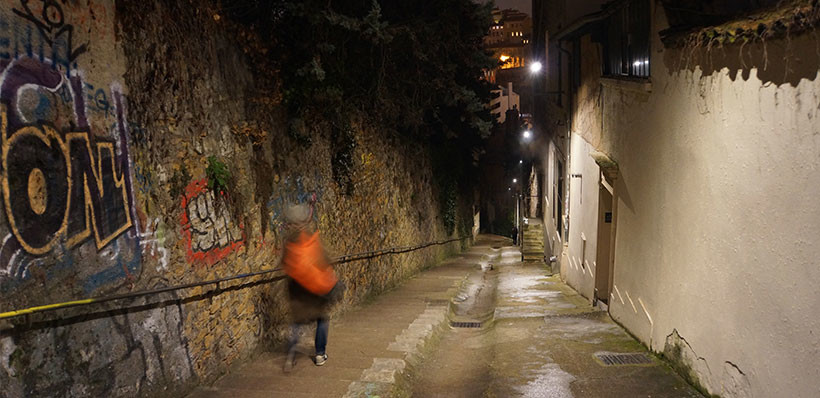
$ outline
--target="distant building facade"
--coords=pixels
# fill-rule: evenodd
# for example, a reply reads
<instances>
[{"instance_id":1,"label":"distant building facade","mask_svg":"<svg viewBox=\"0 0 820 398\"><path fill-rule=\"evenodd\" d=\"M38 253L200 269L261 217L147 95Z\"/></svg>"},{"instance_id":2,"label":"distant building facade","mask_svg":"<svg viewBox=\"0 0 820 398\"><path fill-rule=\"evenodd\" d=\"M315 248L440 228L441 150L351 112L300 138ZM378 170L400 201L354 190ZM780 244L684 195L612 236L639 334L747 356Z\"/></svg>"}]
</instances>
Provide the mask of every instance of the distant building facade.
<instances>
[{"instance_id":1,"label":"distant building facade","mask_svg":"<svg viewBox=\"0 0 820 398\"><path fill-rule=\"evenodd\" d=\"M522 68L528 65L530 50L530 40L532 25L532 20L529 15L513 9L500 10L496 8L493 12L493 22L484 41L484 48L492 52L494 58L498 60L500 64L498 68L487 72L486 79L491 82L505 85L505 81L497 81L496 69L505 69Z\"/></svg>"},{"instance_id":2,"label":"distant building facade","mask_svg":"<svg viewBox=\"0 0 820 398\"><path fill-rule=\"evenodd\" d=\"M492 90L492 92L495 96L490 103L490 107L491 113L499 124L503 124L506 120L506 115L508 110L513 110L518 111L520 104L520 96L512 90L512 83L509 83L507 87L498 86L497 90Z\"/></svg>"}]
</instances>

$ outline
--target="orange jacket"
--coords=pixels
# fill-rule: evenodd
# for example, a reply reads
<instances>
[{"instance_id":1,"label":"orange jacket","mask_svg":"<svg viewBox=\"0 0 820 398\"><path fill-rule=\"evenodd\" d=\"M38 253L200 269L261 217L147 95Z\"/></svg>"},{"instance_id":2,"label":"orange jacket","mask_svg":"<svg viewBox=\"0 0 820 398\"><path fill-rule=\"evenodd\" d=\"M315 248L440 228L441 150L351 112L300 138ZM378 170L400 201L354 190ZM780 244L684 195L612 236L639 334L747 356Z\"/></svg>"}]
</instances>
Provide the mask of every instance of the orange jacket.
<instances>
[{"instance_id":1,"label":"orange jacket","mask_svg":"<svg viewBox=\"0 0 820 398\"><path fill-rule=\"evenodd\" d=\"M296 241L286 242L283 258L285 273L307 290L316 295L324 295L330 292L337 282L335 274L328 263L319 239L318 231L311 235L302 232Z\"/></svg>"}]
</instances>

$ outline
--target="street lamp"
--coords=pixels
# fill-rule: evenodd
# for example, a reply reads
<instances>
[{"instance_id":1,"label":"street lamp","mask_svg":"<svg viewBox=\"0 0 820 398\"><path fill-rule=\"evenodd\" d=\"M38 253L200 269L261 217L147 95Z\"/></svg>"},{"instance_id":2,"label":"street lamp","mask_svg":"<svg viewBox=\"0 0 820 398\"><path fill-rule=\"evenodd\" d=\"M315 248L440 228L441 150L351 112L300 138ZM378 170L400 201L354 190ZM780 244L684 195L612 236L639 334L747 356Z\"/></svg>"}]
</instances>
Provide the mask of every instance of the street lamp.
<instances>
[{"instance_id":1,"label":"street lamp","mask_svg":"<svg viewBox=\"0 0 820 398\"><path fill-rule=\"evenodd\" d=\"M513 183L517 183L517 178L514 178L513 181Z\"/></svg>"},{"instance_id":2,"label":"street lamp","mask_svg":"<svg viewBox=\"0 0 820 398\"><path fill-rule=\"evenodd\" d=\"M540 72L541 68L542 70L542 65L540 62L536 61L530 64L530 72L534 74Z\"/></svg>"},{"instance_id":3,"label":"street lamp","mask_svg":"<svg viewBox=\"0 0 820 398\"><path fill-rule=\"evenodd\" d=\"M522 137L526 140L528 140L531 138L532 134L530 130L526 130L522 133Z\"/></svg>"}]
</instances>

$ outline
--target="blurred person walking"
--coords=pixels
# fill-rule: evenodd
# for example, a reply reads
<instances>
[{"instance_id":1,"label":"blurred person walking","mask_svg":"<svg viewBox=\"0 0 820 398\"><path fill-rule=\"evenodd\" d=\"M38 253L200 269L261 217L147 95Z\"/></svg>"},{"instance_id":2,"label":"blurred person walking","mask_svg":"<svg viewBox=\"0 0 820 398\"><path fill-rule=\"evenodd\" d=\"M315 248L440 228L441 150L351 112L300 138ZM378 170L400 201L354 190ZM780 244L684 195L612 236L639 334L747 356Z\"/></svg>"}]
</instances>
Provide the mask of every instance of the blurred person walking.
<instances>
[{"instance_id":1,"label":"blurred person walking","mask_svg":"<svg viewBox=\"0 0 820 398\"><path fill-rule=\"evenodd\" d=\"M329 328L328 314L331 304L341 295L341 287L319 238L319 234L312 225L313 211L312 207L305 204L288 205L284 213L286 229L282 262L288 278L288 287L292 319L291 334L288 344L288 351L284 371L291 371L295 363L300 326L316 322L314 363L318 366L324 365L328 358L326 351Z\"/></svg>"}]
</instances>

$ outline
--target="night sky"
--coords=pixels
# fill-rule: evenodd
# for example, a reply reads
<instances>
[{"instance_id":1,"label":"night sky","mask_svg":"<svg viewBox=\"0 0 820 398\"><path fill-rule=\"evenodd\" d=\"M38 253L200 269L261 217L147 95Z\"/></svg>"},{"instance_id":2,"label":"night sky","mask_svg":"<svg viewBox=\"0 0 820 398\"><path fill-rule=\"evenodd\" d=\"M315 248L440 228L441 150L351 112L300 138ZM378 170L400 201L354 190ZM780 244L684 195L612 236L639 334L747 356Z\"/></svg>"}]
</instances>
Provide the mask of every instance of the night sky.
<instances>
[{"instance_id":1,"label":"night sky","mask_svg":"<svg viewBox=\"0 0 820 398\"><path fill-rule=\"evenodd\" d=\"M495 0L495 4L501 9L513 8L526 13L531 16L531 8L532 0Z\"/></svg>"}]
</instances>

